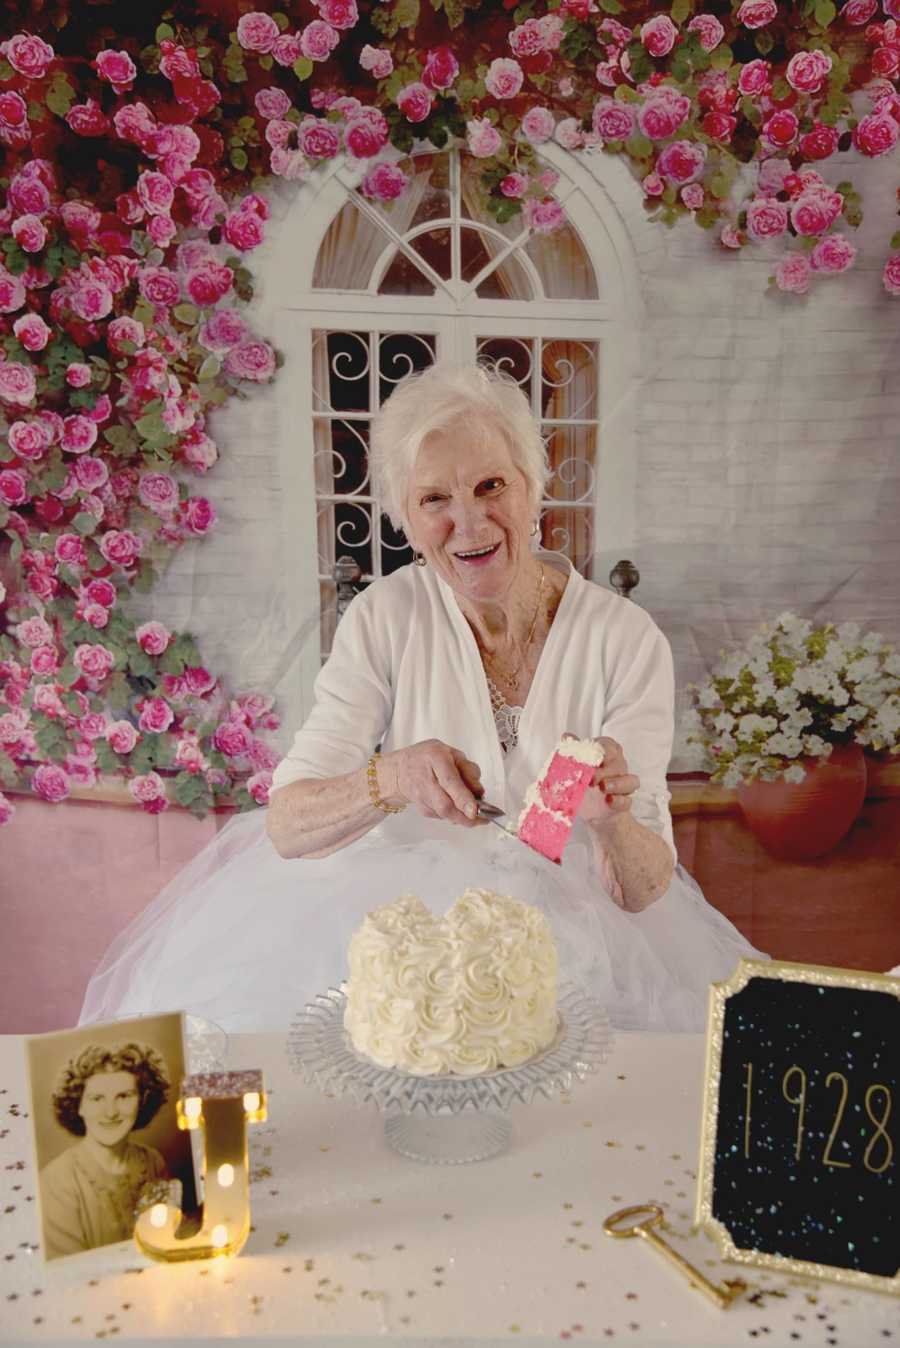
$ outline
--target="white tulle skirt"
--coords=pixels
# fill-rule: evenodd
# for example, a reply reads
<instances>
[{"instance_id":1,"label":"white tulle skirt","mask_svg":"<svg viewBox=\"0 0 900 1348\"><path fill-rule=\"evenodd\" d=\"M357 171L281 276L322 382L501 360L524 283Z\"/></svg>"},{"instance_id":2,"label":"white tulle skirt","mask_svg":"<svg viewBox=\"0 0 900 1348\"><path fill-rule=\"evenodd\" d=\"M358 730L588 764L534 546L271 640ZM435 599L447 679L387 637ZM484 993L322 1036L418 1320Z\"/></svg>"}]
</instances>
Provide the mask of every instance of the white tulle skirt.
<instances>
[{"instance_id":1,"label":"white tulle skirt","mask_svg":"<svg viewBox=\"0 0 900 1348\"><path fill-rule=\"evenodd\" d=\"M740 958L761 956L724 917L707 903L695 881L678 865L667 893L643 913L624 913L600 887L586 842L574 835L558 867L492 826L468 830L425 820L410 811L390 818L360 839L326 858L283 860L265 833L265 810L236 816L113 943L87 988L80 1023L179 1009L209 1019L231 1032L285 1030L307 1001L346 978L348 940L367 912L405 893L416 893L439 914L468 886L489 888L541 907L551 922L559 947L562 978L590 992L606 1005L616 1027L631 1029L698 1031L705 1029L709 983L730 976Z\"/></svg>"}]
</instances>

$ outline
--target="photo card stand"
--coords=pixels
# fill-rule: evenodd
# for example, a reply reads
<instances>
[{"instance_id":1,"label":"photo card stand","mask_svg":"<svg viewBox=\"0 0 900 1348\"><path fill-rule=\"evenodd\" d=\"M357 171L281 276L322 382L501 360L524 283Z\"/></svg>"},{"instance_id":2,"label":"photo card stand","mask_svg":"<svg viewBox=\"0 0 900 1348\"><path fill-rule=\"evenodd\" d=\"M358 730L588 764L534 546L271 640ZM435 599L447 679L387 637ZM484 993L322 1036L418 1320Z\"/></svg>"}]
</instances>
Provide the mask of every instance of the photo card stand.
<instances>
[{"instance_id":1,"label":"photo card stand","mask_svg":"<svg viewBox=\"0 0 900 1348\"><path fill-rule=\"evenodd\" d=\"M900 1083L900 978L878 973L777 961L742 960L731 979L711 985L696 1221L715 1237L723 1259L832 1281L900 1296L900 1230L898 1126Z\"/></svg>"}]
</instances>

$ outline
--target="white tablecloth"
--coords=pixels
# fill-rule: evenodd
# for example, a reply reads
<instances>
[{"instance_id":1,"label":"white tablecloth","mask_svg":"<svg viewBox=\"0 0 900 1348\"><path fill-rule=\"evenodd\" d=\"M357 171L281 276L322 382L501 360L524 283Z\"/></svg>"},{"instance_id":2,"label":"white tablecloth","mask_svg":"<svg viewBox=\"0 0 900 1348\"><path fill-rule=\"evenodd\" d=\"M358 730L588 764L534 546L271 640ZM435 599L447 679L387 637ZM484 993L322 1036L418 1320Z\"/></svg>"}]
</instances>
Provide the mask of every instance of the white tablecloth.
<instances>
[{"instance_id":1,"label":"white tablecloth","mask_svg":"<svg viewBox=\"0 0 900 1348\"><path fill-rule=\"evenodd\" d=\"M512 1109L515 1137L510 1151L494 1160L466 1166L430 1167L403 1159L385 1146L382 1117L372 1108L357 1109L347 1098L326 1098L290 1072L281 1041L271 1036L237 1036L229 1044L229 1066L263 1067L270 1092L269 1121L252 1127L254 1231L238 1259L164 1266L145 1259L133 1245L110 1246L46 1266L40 1254L21 1039L0 1037L0 1342L68 1343L101 1338L179 1342L222 1339L363 1345L394 1338L435 1343L460 1340L523 1345L564 1341L647 1348L652 1345L793 1347L900 1348L900 1299L724 1265L705 1234L692 1233L704 1044L700 1036L620 1035L611 1060L568 1097ZM709 1305L641 1241L611 1241L599 1228L612 1209L650 1199L664 1204L672 1242L712 1277L747 1277L750 1294L724 1313Z\"/></svg>"}]
</instances>

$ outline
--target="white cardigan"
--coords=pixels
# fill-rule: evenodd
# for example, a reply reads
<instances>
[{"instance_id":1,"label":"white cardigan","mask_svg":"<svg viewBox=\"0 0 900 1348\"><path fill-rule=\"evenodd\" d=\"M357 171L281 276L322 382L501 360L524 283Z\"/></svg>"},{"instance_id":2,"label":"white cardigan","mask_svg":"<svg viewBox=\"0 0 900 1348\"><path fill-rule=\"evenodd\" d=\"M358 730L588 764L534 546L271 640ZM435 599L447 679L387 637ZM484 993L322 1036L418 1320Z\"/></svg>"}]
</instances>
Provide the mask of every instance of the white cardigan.
<instances>
[{"instance_id":1,"label":"white cardigan","mask_svg":"<svg viewBox=\"0 0 900 1348\"><path fill-rule=\"evenodd\" d=\"M495 728L487 684L476 641L450 587L432 569L411 564L373 583L355 598L338 626L332 653L316 679L314 707L274 774L273 790L299 779L335 776L360 769L380 743L384 753L434 737L458 749L479 765L486 798L516 816L528 785L536 778L559 737L568 730L579 737L609 736L621 743L630 770L641 779L633 804L633 815L674 847L666 777L674 730L674 679L670 644L649 615L635 604L583 579L559 553L538 553L541 560L568 573L568 581L544 647L520 720L517 746L504 755Z\"/></svg>"}]
</instances>

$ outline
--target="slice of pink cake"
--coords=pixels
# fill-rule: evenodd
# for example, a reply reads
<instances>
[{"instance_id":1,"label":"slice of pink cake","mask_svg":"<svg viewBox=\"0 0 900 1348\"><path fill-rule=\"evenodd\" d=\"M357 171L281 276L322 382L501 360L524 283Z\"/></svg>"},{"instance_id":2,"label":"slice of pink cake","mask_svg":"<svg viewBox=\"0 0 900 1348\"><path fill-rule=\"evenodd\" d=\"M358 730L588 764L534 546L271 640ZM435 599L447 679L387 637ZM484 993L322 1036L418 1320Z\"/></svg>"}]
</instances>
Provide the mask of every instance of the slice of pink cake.
<instances>
[{"instance_id":1,"label":"slice of pink cake","mask_svg":"<svg viewBox=\"0 0 900 1348\"><path fill-rule=\"evenodd\" d=\"M558 864L585 794L597 768L603 761L603 751L594 741L564 738L558 744L537 781L528 789L517 826L517 837L552 861Z\"/></svg>"}]
</instances>

